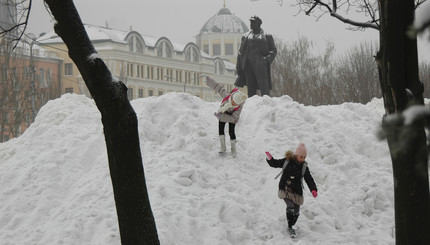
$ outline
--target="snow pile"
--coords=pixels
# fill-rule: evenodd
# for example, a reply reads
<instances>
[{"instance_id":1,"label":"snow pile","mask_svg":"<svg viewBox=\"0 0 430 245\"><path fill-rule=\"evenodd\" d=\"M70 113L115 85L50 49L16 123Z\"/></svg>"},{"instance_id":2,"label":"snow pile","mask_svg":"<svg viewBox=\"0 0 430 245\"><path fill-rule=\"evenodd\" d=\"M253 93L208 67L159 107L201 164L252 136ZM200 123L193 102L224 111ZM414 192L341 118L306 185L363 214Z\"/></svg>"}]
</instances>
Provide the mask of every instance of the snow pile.
<instances>
[{"instance_id":1,"label":"snow pile","mask_svg":"<svg viewBox=\"0 0 430 245\"><path fill-rule=\"evenodd\" d=\"M170 93L162 96L135 100L132 104L138 116L142 154L149 193L161 243L165 245L266 244L283 244L290 239L286 231L285 203L277 198L277 180L273 179L281 169L270 168L265 161L264 151L270 151L275 158L282 158L286 150L293 150L300 141L307 145L309 166L319 190L319 195L315 200L305 186L305 201L297 224L298 244L394 244L394 219L392 171L387 143L375 137L383 112L382 100L376 99L366 105L347 103L341 105L313 107L299 104L286 95L280 98L254 97L248 99L236 128L238 152L238 158L218 156L217 120L213 115L219 104L205 102L198 98L184 93ZM100 115L93 101L83 96L68 94L43 106L34 124L19 138L0 144L0 242L5 245L30 244L120 244L119 234Z\"/></svg>"}]
</instances>

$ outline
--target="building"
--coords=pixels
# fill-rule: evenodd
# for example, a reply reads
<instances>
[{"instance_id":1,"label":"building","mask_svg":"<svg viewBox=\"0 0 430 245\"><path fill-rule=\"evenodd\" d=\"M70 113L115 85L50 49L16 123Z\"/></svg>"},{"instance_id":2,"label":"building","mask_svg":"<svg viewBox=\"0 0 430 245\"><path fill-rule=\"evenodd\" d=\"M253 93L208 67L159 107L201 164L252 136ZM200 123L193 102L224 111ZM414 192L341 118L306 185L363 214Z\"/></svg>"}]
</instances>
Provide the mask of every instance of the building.
<instances>
[{"instance_id":1,"label":"building","mask_svg":"<svg viewBox=\"0 0 430 245\"><path fill-rule=\"evenodd\" d=\"M61 75L62 59L52 52L46 50L37 45L35 41L28 38L23 38L18 44L14 50L11 49L16 45L3 38L0 42L0 142L6 141L12 138L20 136L31 124L40 108L50 100L60 97L61 85Z\"/></svg>"},{"instance_id":2,"label":"building","mask_svg":"<svg viewBox=\"0 0 430 245\"><path fill-rule=\"evenodd\" d=\"M10 30L8 34L3 37L7 38L12 37L16 38L17 36L17 30L12 28L17 25L17 4L15 1L7 0L0 0L0 31Z\"/></svg>"},{"instance_id":3,"label":"building","mask_svg":"<svg viewBox=\"0 0 430 245\"><path fill-rule=\"evenodd\" d=\"M125 31L110 28L91 25L83 25L96 50L114 76L123 82L128 88L128 96L130 100L153 96L158 96L171 92L185 92L199 97L207 101L218 101L223 99L204 83L204 76L209 75L229 90L234 89L235 71L235 64L242 34L249 30L241 19L235 16L224 6L217 14L205 22L196 38L196 43L179 44L166 37L151 37L133 30ZM91 96L76 66L69 56L67 47L56 33L52 31L36 39L32 37L22 40L22 45L17 47L14 52L7 51L7 38L1 38L0 43L0 117L0 142L19 136L33 121L38 110L50 99L56 98L66 93L76 93ZM16 6L7 5L8 0L0 0L0 21L2 27L14 26L16 14ZM15 32L7 33L13 36Z\"/></svg>"},{"instance_id":4,"label":"building","mask_svg":"<svg viewBox=\"0 0 430 245\"><path fill-rule=\"evenodd\" d=\"M218 57L214 57L202 52L196 44L191 42L184 45L176 43L165 37L158 38L147 36L133 30L129 31L114 30L110 28L91 25L85 25L86 31L96 50L114 76L118 78L127 86L130 100L152 96L159 96L171 92L185 92L199 97L207 101L216 101L221 99L216 93L203 82L204 76L209 75L219 82L225 85L226 89L230 90L234 88L235 70L235 64ZM76 93L90 95L82 78L73 62L69 57L64 42L52 32L45 35L52 37L39 41L46 49L56 52L64 61L62 93Z\"/></svg>"},{"instance_id":5,"label":"building","mask_svg":"<svg viewBox=\"0 0 430 245\"><path fill-rule=\"evenodd\" d=\"M241 41L241 38L244 33L249 31L247 25L239 18L231 13L229 9L224 7L225 8L220 9L217 14L210 18L202 27L200 31L196 36L196 43L198 47L206 53L212 56L227 60L233 63L236 63L237 56Z\"/></svg>"}]
</instances>

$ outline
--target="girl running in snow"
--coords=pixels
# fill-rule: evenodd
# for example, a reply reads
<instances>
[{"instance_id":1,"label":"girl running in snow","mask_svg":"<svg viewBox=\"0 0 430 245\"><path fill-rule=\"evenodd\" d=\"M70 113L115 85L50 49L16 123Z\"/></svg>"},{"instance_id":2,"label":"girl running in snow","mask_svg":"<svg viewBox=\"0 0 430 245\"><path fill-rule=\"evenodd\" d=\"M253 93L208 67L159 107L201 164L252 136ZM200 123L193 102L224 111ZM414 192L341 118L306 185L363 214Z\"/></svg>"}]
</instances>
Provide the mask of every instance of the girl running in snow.
<instances>
[{"instance_id":1,"label":"girl running in snow","mask_svg":"<svg viewBox=\"0 0 430 245\"><path fill-rule=\"evenodd\" d=\"M215 92L219 93L223 99L217 112L214 113L215 117L217 117L219 121L219 138L221 147L220 148L220 153L224 153L226 150L225 135L224 131L226 122L229 124L229 132L231 147L231 153L234 158L236 157L236 143L235 126L238 121L246 99L247 99L247 95L241 92L236 88L229 93L222 85L218 84L215 80L211 79L207 76L205 81L208 86L215 90Z\"/></svg>"},{"instance_id":2,"label":"girl running in snow","mask_svg":"<svg viewBox=\"0 0 430 245\"><path fill-rule=\"evenodd\" d=\"M316 185L305 160L307 153L306 146L302 143L300 143L293 155L293 151L286 151L285 158L279 159L274 159L270 153L266 151L266 160L271 167L279 168L283 168L281 178L279 184L279 189L278 196L285 201L287 206L286 211L286 215L288 223L288 230L291 236L295 238L295 231L293 227L299 217L300 209L300 205L302 205L304 201L303 196L303 186L302 179L303 177L314 198L317 198L317 189Z\"/></svg>"}]
</instances>

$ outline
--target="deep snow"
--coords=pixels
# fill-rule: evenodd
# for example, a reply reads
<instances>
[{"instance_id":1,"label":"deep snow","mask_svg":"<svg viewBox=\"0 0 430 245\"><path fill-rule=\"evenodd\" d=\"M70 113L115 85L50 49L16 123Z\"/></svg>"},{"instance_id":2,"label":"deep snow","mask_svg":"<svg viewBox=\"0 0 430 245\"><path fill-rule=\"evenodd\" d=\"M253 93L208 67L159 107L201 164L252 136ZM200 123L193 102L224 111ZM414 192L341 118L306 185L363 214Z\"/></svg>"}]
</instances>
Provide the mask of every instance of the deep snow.
<instances>
[{"instance_id":1,"label":"deep snow","mask_svg":"<svg viewBox=\"0 0 430 245\"><path fill-rule=\"evenodd\" d=\"M270 151L275 158L282 158L286 150L294 150L298 142L304 142L308 150L308 163L319 190L319 196L314 199L305 185L305 200L297 225L298 238L295 244L394 244L393 178L387 142L378 140L376 136L383 112L383 101L376 98L366 105L351 103L327 106L305 106L294 101L288 95L279 98L255 97L248 98L236 129L238 140L238 158L218 156L217 120L212 114L218 109L219 102L206 102L197 97L182 93L170 93L163 96L134 100L132 104L138 116L141 147L147 184L161 244L166 245L287 244L291 242L286 230L285 203L276 197L278 180L273 179L281 169L270 168L265 160L265 151ZM103 245L120 244L119 234L100 115L93 101L84 96L67 94L45 105L30 128L20 137L0 144L0 243L5 245L30 244L98 244Z\"/></svg>"}]
</instances>

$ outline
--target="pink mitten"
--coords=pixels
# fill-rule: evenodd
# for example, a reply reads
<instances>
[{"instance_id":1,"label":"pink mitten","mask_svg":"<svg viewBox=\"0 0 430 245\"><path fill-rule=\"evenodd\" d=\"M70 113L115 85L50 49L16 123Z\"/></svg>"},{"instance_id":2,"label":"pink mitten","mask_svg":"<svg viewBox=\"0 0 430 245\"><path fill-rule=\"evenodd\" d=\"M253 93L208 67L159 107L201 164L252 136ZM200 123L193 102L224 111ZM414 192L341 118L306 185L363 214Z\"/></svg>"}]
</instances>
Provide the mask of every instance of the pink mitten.
<instances>
[{"instance_id":1,"label":"pink mitten","mask_svg":"<svg viewBox=\"0 0 430 245\"><path fill-rule=\"evenodd\" d=\"M269 161L270 160L272 159L272 155L268 152L266 150L265 154L266 152L266 157Z\"/></svg>"},{"instance_id":2,"label":"pink mitten","mask_svg":"<svg viewBox=\"0 0 430 245\"><path fill-rule=\"evenodd\" d=\"M312 190L312 194L314 198L316 198L318 194L316 190Z\"/></svg>"}]
</instances>

